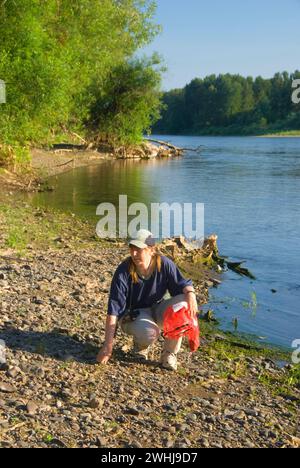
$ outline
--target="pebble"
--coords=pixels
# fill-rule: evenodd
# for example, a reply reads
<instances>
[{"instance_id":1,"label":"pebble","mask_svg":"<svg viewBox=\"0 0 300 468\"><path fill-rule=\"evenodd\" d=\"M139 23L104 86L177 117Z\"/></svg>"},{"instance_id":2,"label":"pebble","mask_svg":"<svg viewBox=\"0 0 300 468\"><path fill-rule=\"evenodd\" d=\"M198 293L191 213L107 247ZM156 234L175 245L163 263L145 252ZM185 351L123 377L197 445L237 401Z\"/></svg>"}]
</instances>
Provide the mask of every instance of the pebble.
<instances>
[{"instance_id":1,"label":"pebble","mask_svg":"<svg viewBox=\"0 0 300 468\"><path fill-rule=\"evenodd\" d=\"M27 413L31 416L33 416L37 414L39 408L37 404L35 402L29 401L26 406Z\"/></svg>"},{"instance_id":2,"label":"pebble","mask_svg":"<svg viewBox=\"0 0 300 468\"><path fill-rule=\"evenodd\" d=\"M8 370L7 375L12 378L14 379L22 372L20 368L18 367L10 367Z\"/></svg>"},{"instance_id":3,"label":"pebble","mask_svg":"<svg viewBox=\"0 0 300 468\"><path fill-rule=\"evenodd\" d=\"M105 400L100 398L98 398L95 396L91 396L88 405L89 407L95 409L99 409L103 408L104 404L105 404Z\"/></svg>"},{"instance_id":4,"label":"pebble","mask_svg":"<svg viewBox=\"0 0 300 468\"><path fill-rule=\"evenodd\" d=\"M14 387L12 385L2 382L0 382L0 392L7 393L14 393L16 391Z\"/></svg>"}]
</instances>

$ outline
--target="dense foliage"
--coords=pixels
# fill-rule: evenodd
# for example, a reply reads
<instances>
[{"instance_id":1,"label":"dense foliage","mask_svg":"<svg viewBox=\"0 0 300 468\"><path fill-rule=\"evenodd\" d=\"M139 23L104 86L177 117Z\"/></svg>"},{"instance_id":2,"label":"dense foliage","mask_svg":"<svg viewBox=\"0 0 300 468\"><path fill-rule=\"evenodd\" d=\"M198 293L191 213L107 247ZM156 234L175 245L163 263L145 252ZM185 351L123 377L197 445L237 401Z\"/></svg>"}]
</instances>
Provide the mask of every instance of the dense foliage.
<instances>
[{"instance_id":1,"label":"dense foliage","mask_svg":"<svg viewBox=\"0 0 300 468\"><path fill-rule=\"evenodd\" d=\"M94 89L93 94L96 98L95 102L91 109L91 114L88 125L92 133L97 135L103 141L109 141L114 145L120 144L130 145L139 142L142 138L144 131L150 131L151 125L159 119L160 115L161 102L160 83L160 73L163 69L160 66L160 60L158 56L154 55L151 59L136 59L119 65L113 68L110 74L101 87Z\"/></svg>"},{"instance_id":2,"label":"dense foliage","mask_svg":"<svg viewBox=\"0 0 300 468\"><path fill-rule=\"evenodd\" d=\"M52 141L59 132L72 130L91 133L91 128L95 132L113 132L113 138L122 140L125 131L131 141L138 139L158 115L159 103L160 70L155 66L157 59L134 61L133 57L137 50L150 42L160 29L152 22L156 4L151 0L81 0L77 2L70 0L7 0L0 3L0 78L6 82L7 94L7 104L0 104L0 144L17 146ZM123 79L126 74L126 87L131 90L137 80L139 92L130 92L129 104L123 93L113 81ZM141 124L137 127L135 111L141 116ZM120 135L115 126L121 122ZM126 104L131 106L127 115ZM114 100L114 106L109 105L110 100ZM102 114L97 116L97 110Z\"/></svg>"},{"instance_id":3,"label":"dense foliage","mask_svg":"<svg viewBox=\"0 0 300 468\"><path fill-rule=\"evenodd\" d=\"M176 89L164 94L163 100L166 106L161 119L154 127L153 131L159 133L174 134L244 134L263 133L270 130L274 131L300 129L300 106L292 102L293 80L300 78L300 72L298 71L292 74L285 73L277 73L272 79L264 79L260 76L255 79L249 77L245 78L239 75L212 75L202 79L195 79L183 89Z\"/></svg>"}]
</instances>

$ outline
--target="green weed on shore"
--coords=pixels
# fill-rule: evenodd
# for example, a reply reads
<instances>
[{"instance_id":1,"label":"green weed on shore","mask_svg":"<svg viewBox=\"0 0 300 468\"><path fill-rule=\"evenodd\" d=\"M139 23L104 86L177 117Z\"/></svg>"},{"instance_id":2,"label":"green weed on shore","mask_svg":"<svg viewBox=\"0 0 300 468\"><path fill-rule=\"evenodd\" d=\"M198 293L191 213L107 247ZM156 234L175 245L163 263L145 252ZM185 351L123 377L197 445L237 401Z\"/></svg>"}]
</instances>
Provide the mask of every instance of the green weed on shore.
<instances>
[{"instance_id":1,"label":"green weed on shore","mask_svg":"<svg viewBox=\"0 0 300 468\"><path fill-rule=\"evenodd\" d=\"M0 250L4 251L11 248L17 254L21 256L40 249L60 249L69 246L73 248L83 248L102 241L96 237L93 227L87 221L76 218L74 214L63 213L56 211L32 206L21 201L14 200L13 203L0 202Z\"/></svg>"}]
</instances>

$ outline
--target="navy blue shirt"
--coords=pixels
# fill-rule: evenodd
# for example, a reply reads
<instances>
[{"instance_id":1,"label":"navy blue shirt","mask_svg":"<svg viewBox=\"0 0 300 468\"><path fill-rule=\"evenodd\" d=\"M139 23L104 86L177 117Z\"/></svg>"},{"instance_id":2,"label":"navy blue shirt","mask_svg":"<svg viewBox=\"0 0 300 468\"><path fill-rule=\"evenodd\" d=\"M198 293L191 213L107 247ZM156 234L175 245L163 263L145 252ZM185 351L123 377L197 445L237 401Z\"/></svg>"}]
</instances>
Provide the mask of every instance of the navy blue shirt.
<instances>
[{"instance_id":1,"label":"navy blue shirt","mask_svg":"<svg viewBox=\"0 0 300 468\"><path fill-rule=\"evenodd\" d=\"M192 286L192 281L184 278L174 262L165 256L161 256L162 262L161 272L156 268L152 275L149 279L143 279L139 277L139 282L133 284L132 301L132 310L148 308L162 300L167 291L174 297L183 293L183 289L187 286ZM126 311L130 309L130 300L132 279L129 271L130 257L117 268L112 281L108 306L108 315L116 316L120 319Z\"/></svg>"}]
</instances>

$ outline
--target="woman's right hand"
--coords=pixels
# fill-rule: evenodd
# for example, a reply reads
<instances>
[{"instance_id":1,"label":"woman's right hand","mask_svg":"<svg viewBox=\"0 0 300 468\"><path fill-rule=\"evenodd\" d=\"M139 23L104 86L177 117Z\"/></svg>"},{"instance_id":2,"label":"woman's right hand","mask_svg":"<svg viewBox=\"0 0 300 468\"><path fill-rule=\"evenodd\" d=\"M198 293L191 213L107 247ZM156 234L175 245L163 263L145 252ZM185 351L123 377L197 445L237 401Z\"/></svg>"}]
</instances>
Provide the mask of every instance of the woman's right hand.
<instances>
[{"instance_id":1,"label":"woman's right hand","mask_svg":"<svg viewBox=\"0 0 300 468\"><path fill-rule=\"evenodd\" d=\"M105 344L100 350L97 356L97 361L99 364L106 365L109 361L112 355L112 350L113 350L112 346L108 346Z\"/></svg>"}]
</instances>

